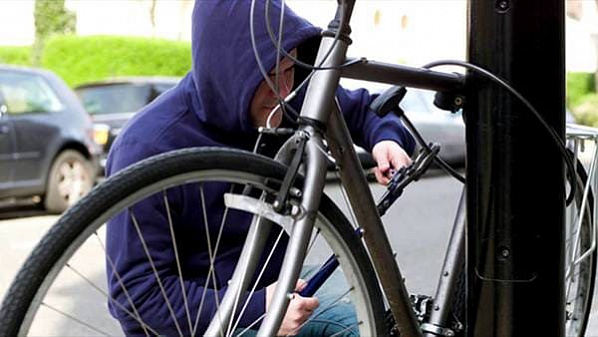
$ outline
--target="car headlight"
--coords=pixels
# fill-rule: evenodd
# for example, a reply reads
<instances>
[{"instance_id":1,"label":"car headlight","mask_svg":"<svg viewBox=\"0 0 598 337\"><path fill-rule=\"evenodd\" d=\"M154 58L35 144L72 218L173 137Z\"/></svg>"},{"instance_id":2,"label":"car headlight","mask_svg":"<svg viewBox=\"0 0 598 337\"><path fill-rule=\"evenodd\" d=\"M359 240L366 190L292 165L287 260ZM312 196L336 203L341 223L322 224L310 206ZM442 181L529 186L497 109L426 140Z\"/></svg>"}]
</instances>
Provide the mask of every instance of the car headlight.
<instances>
[{"instance_id":1,"label":"car headlight","mask_svg":"<svg viewBox=\"0 0 598 337\"><path fill-rule=\"evenodd\" d=\"M94 124L93 131L93 138L95 142L99 145L103 146L107 144L109 138L110 130L110 126L109 126L105 124Z\"/></svg>"}]
</instances>

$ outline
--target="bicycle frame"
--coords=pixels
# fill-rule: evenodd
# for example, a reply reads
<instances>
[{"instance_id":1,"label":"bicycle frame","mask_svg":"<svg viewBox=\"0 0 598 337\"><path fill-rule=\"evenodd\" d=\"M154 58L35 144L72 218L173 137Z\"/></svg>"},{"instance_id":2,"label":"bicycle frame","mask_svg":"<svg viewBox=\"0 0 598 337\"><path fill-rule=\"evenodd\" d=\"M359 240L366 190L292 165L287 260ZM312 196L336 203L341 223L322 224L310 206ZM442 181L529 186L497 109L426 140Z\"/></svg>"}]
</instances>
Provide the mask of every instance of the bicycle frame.
<instances>
[{"instance_id":1,"label":"bicycle frame","mask_svg":"<svg viewBox=\"0 0 598 337\"><path fill-rule=\"evenodd\" d=\"M368 61L364 59L348 67L340 68L346 61L346 56L348 36L341 34L341 38L337 40L332 36L339 34L334 28L334 20L329 27L331 31L322 38L315 64L332 69L320 70L315 73L309 84L301 113L302 126L299 132L305 132L309 135L306 154L306 175L303 200L301 206L307 214L315 214L325 182L326 161L322 151L323 130L318 130L314 125L326 125L325 137L340 171L340 180L346 191L357 221L363 230L363 237L399 330L403 336L421 336L421 331L412 308L398 264L390 264L389 261L394 261L394 255L371 193L362 193L369 188L353 147L353 143L334 96L341 77L415 87L439 91L455 91L463 86L463 76L456 74L449 74L420 69ZM267 314L258 335L274 335L282 319L289 300L287 294L292 292L301 267L304 252L309 240L308 232L312 230L313 222L309 215L297 222L293 231L273 301L270 305L274 314ZM336 21L340 21L341 12L344 13L339 31L343 32L350 19L354 1L346 1L338 7ZM453 235L457 239L463 238L463 226ZM460 254L449 251L450 259L460 258ZM450 260L447 265L455 266L456 261ZM289 149L282 149L283 153L289 153Z\"/></svg>"},{"instance_id":2,"label":"bicycle frame","mask_svg":"<svg viewBox=\"0 0 598 337\"><path fill-rule=\"evenodd\" d=\"M434 308L426 322L420 325L404 284L404 280L371 193L365 193L369 185L364 175L339 104L335 97L335 92L342 77L432 90L443 93L459 92L464 86L464 76L365 60L350 60L345 57L349 43L348 26L355 0L340 0L337 15L322 39L315 63L324 69L315 72L309 84L299 120L299 130L283 147L275 159L297 169L296 162L302 163L304 170L303 188L293 190L285 177L281 190L295 197L291 214L276 211L278 199L272 204L240 194L224 196L226 207L242 209L256 216L251 226L236 269L229 284L229 289L205 335L218 335L224 330L230 331L230 319L237 310L238 299L248 285L273 222L283 227L290 235L276 290L258 334L268 336L275 335L284 315L301 269L324 188L328 160L325 148L325 141L339 169L340 180L347 196L383 291L401 336L443 335L450 336L451 330L444 329L459 270L463 270L465 230L465 194L462 195L434 299ZM597 248L596 226L597 214L592 213L591 246L580 253L576 251L581 234L572 230L571 237L575 236L573 248L569 253L571 267L590 258ZM576 226L580 227L589 202L590 188L598 186L596 171L598 148L594 154L581 206L581 214ZM577 159L578 140L590 139L598 145L598 133L580 130L571 134L575 141L574 154ZM69 251L57 265L64 264L73 251ZM41 295L45 294L49 284L42 287ZM598 205L598 201L593 198L593 210ZM277 189L268 185L268 193ZM288 178L297 172L289 170Z\"/></svg>"},{"instance_id":3,"label":"bicycle frame","mask_svg":"<svg viewBox=\"0 0 598 337\"><path fill-rule=\"evenodd\" d=\"M299 120L299 131L280 149L277 159L288 165L293 158L292 154L301 138L307 139L305 143L304 160L305 176L300 207L301 215L295 219L275 292L264 320L257 335L266 336L275 335L281 323L300 272L324 186L327 166L327 159L323 147L325 138L340 170L340 180L346 191L357 221L363 230L363 238L400 333L405 336L422 336L421 331L411 304L398 264L388 263L394 260L394 254L372 195L362 192L370 189L362 170L347 127L335 98L335 92L342 77L421 88L443 92L452 92L463 87L464 81L461 75L368 61L364 58L345 67L340 67L347 62L346 54L349 43L348 26L355 0L349 0L339 4L336 16L322 38L315 63L327 69L315 71L308 85ZM252 271L247 268L251 263L252 255L261 248L262 241L251 239L256 232L269 232L269 227L260 215L260 220L254 225L244 248L239 264L246 273L236 270L222 305L205 335L218 335L219 331L229 329L226 322L235 310L234 304L237 300L233 294L240 294L245 288ZM448 269L456 266L460 255L458 250L450 252L446 260ZM440 297L447 299L451 289L451 285L440 287ZM453 235L457 240L463 237L463 225Z\"/></svg>"}]
</instances>

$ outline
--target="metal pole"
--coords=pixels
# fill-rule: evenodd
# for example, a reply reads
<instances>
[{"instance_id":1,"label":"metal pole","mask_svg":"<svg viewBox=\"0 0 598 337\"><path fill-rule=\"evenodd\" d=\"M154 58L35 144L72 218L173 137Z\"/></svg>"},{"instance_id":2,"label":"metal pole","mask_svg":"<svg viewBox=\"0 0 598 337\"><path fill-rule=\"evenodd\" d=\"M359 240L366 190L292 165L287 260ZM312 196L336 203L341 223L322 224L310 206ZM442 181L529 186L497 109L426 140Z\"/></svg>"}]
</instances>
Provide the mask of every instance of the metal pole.
<instances>
[{"instance_id":1,"label":"metal pole","mask_svg":"<svg viewBox=\"0 0 598 337\"><path fill-rule=\"evenodd\" d=\"M468 336L564 336L563 249L564 207L564 174L563 161L547 132L525 107L505 90L481 76L471 73L468 77L468 101L464 112L467 124L467 195L468 213L467 236L468 290ZM469 0L469 61L499 75L530 100L546 121L564 139L564 0Z\"/></svg>"}]
</instances>

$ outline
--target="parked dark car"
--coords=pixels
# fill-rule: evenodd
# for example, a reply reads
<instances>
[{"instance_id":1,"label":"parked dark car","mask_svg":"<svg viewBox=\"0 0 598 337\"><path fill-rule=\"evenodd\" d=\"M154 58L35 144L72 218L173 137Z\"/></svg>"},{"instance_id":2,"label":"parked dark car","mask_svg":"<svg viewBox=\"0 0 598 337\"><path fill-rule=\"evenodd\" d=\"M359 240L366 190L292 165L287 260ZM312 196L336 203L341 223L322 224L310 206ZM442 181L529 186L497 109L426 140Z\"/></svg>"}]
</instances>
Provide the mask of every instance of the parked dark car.
<instances>
[{"instance_id":1,"label":"parked dark car","mask_svg":"<svg viewBox=\"0 0 598 337\"><path fill-rule=\"evenodd\" d=\"M466 149L465 140L465 125L462 116L462 110L454 113L437 108L433 103L435 92L410 88L400 105L405 112L406 115L415 126L427 142L438 142L441 146L440 157L450 164L458 167L465 164Z\"/></svg>"},{"instance_id":2,"label":"parked dark car","mask_svg":"<svg viewBox=\"0 0 598 337\"><path fill-rule=\"evenodd\" d=\"M170 77L133 77L129 78L119 78L110 80L87 83L76 87L75 91L85 108L91 116L94 124L94 137L96 142L102 146L103 155L100 161L102 168L105 164L105 158L113 141L123 126L136 112L159 96L163 92L173 87L179 82L180 78Z\"/></svg>"},{"instance_id":3,"label":"parked dark car","mask_svg":"<svg viewBox=\"0 0 598 337\"><path fill-rule=\"evenodd\" d=\"M92 188L98 171L98 160L101 150L92 137L93 132L91 119L84 109L71 89L59 78L51 72L43 70L0 65L0 199L4 202L18 201L26 198L38 202L42 202L46 209L52 212L61 212L78 200Z\"/></svg>"}]
</instances>

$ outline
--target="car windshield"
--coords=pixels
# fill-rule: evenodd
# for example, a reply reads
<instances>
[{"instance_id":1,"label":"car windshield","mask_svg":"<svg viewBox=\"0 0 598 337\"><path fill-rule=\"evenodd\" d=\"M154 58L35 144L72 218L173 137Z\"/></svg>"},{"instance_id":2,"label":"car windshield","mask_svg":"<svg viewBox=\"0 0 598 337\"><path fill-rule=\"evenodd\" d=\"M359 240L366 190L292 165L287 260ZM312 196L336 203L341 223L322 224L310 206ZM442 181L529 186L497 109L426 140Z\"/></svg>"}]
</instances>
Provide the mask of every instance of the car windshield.
<instances>
[{"instance_id":1,"label":"car windshield","mask_svg":"<svg viewBox=\"0 0 598 337\"><path fill-rule=\"evenodd\" d=\"M130 112L136 112L150 102L156 95L152 93L149 85L143 84L115 84L80 88L76 90L77 93L86 110L92 115L99 114L106 114Z\"/></svg>"},{"instance_id":2,"label":"car windshield","mask_svg":"<svg viewBox=\"0 0 598 337\"><path fill-rule=\"evenodd\" d=\"M430 91L414 89L408 89L407 93L401 102L400 105L405 112L414 113L424 113L429 114L435 111L435 107L433 104L434 96L434 92Z\"/></svg>"},{"instance_id":3,"label":"car windshield","mask_svg":"<svg viewBox=\"0 0 598 337\"><path fill-rule=\"evenodd\" d=\"M45 80L37 75L24 74L13 72L0 72L0 94L4 98L9 113L14 114L34 113L55 112L63 109L63 105Z\"/></svg>"}]
</instances>

